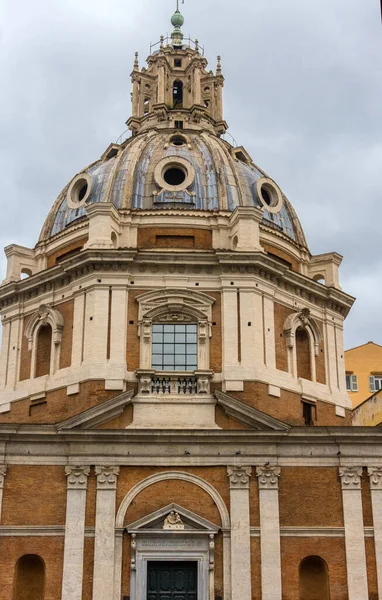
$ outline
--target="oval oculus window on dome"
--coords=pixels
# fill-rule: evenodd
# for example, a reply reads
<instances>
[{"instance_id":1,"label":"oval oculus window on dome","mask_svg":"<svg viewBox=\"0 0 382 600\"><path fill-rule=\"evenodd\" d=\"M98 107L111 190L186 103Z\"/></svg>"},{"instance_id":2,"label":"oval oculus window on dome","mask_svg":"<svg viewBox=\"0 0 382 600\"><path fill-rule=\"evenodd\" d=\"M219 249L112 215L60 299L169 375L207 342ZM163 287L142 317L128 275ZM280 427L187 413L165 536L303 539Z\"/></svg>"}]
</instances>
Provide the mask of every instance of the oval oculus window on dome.
<instances>
[{"instance_id":1,"label":"oval oculus window on dome","mask_svg":"<svg viewBox=\"0 0 382 600\"><path fill-rule=\"evenodd\" d=\"M259 199L264 209L272 213L276 213L280 211L283 205L283 199L281 191L278 187L273 181L265 177L261 177L257 182L256 186Z\"/></svg>"},{"instance_id":2,"label":"oval oculus window on dome","mask_svg":"<svg viewBox=\"0 0 382 600\"><path fill-rule=\"evenodd\" d=\"M187 142L186 138L180 135L176 135L171 137L170 142L173 145L178 147L183 146L187 144Z\"/></svg>"},{"instance_id":3,"label":"oval oculus window on dome","mask_svg":"<svg viewBox=\"0 0 382 600\"><path fill-rule=\"evenodd\" d=\"M154 179L157 185L162 191L165 190L172 192L183 191L190 187L193 183L195 179L195 171L193 166L190 161L178 156L169 156L162 159L157 165L154 171Z\"/></svg>"},{"instance_id":4,"label":"oval oculus window on dome","mask_svg":"<svg viewBox=\"0 0 382 600\"><path fill-rule=\"evenodd\" d=\"M178 186L183 184L186 178L186 174L182 168L176 166L172 166L164 171L163 177L165 181L168 185L174 186Z\"/></svg>"},{"instance_id":5,"label":"oval oculus window on dome","mask_svg":"<svg viewBox=\"0 0 382 600\"><path fill-rule=\"evenodd\" d=\"M87 173L83 173L75 177L75 178L70 185L68 190L67 199L68 206L71 208L76 209L81 207L85 204L89 197L91 192L91 185L92 181L90 175Z\"/></svg>"}]
</instances>

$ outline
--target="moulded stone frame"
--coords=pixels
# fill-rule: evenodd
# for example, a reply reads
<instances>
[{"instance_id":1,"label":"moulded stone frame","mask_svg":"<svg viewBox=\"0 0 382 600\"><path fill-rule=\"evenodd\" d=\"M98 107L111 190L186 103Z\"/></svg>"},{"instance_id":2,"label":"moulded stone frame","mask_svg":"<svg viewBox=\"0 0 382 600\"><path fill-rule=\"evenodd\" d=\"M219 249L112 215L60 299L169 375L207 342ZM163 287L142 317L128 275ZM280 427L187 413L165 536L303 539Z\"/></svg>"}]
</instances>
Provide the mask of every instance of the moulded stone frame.
<instances>
[{"instance_id":1,"label":"moulded stone frame","mask_svg":"<svg viewBox=\"0 0 382 600\"><path fill-rule=\"evenodd\" d=\"M187 190L193 183L195 179L195 171L193 166L190 161L176 155L165 157L159 161L154 171L154 179L161 191L166 190L164 191L174 192ZM172 167L179 168L185 173L185 180L179 185L171 185L166 182L164 178L164 171Z\"/></svg>"},{"instance_id":2,"label":"moulded stone frame","mask_svg":"<svg viewBox=\"0 0 382 600\"><path fill-rule=\"evenodd\" d=\"M131 600L146 600L147 596L147 580L148 562L154 561L167 562L192 562L196 561L198 566L197 569L198 574L197 581L197 599L215 600L209 588L213 587L209 580L214 572L209 570L209 554L208 549L193 552L176 548L173 552L160 550L142 552L137 551L136 566L136 575L131 577L131 583L130 596ZM153 541L159 539L152 537Z\"/></svg>"},{"instance_id":3,"label":"moulded stone frame","mask_svg":"<svg viewBox=\"0 0 382 600\"><path fill-rule=\"evenodd\" d=\"M273 180L267 177L261 177L256 183L256 188L259 199L264 209L271 213L277 214L282 209L284 201L282 193L280 189ZM272 200L276 203L273 205L269 205L266 203L262 194L262 189L264 187L268 191Z\"/></svg>"},{"instance_id":4,"label":"moulded stone frame","mask_svg":"<svg viewBox=\"0 0 382 600\"><path fill-rule=\"evenodd\" d=\"M92 192L92 183L93 181L91 175L88 173L84 172L77 175L72 181L69 187L67 194L67 203L69 208L73 209L77 209L83 207L86 203L90 196ZM81 201L77 199L77 195L82 186L86 184L88 188L84 197Z\"/></svg>"},{"instance_id":5,"label":"moulded stone frame","mask_svg":"<svg viewBox=\"0 0 382 600\"><path fill-rule=\"evenodd\" d=\"M288 370L293 377L297 379L297 362L296 339L296 332L298 328L303 328L307 334L309 339L310 359L310 365L312 382L316 382L317 378L316 373L316 358L319 354L319 346L322 336L319 328L317 324L310 314L310 310L305 310L294 313L287 318L284 325L284 331L286 339L287 350Z\"/></svg>"},{"instance_id":6,"label":"moulded stone frame","mask_svg":"<svg viewBox=\"0 0 382 600\"><path fill-rule=\"evenodd\" d=\"M115 583L113 600L119 600L121 595L122 575L122 549L123 545L122 534L124 526L124 518L129 507L138 494L148 487L156 483L168 480L177 480L186 481L193 484L202 489L211 497L215 504L220 515L223 531L229 531L231 522L229 512L223 499L217 490L209 483L203 479L195 475L181 471L167 471L149 476L138 483L129 491L122 501L119 507L116 518L115 535L115 554L114 573ZM224 580L224 590L225 596L229 600L230 596L230 562L231 542L230 537L223 535L223 558ZM203 599L209 596L200 596Z\"/></svg>"},{"instance_id":7,"label":"moulded stone frame","mask_svg":"<svg viewBox=\"0 0 382 600\"><path fill-rule=\"evenodd\" d=\"M52 376L58 370L59 366L61 348L62 334L64 326L64 319L61 313L48 305L41 305L37 311L30 317L25 331L25 335L28 340L28 350L32 352L31 359L31 365L30 378L33 379L36 377L36 367L38 335L42 326L49 325L52 330L52 338L50 360L50 371L49 376Z\"/></svg>"},{"instance_id":8,"label":"moulded stone frame","mask_svg":"<svg viewBox=\"0 0 382 600\"><path fill-rule=\"evenodd\" d=\"M156 318L162 322L181 323L181 316L192 319L198 324L198 358L197 371L209 371L209 342L212 335L212 306L215 300L205 294L189 291L164 289L142 295L137 298L139 305L140 366L140 370L152 370L152 325Z\"/></svg>"}]
</instances>

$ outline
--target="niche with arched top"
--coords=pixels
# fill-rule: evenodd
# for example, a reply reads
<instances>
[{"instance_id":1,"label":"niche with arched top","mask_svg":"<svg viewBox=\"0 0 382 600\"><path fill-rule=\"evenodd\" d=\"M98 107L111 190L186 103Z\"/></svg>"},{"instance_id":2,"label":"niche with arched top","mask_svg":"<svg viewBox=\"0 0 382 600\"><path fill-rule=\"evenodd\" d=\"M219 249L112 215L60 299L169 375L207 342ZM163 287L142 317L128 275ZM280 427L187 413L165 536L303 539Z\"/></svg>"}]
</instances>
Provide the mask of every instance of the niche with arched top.
<instances>
[{"instance_id":1,"label":"niche with arched top","mask_svg":"<svg viewBox=\"0 0 382 600\"><path fill-rule=\"evenodd\" d=\"M32 554L28 554L23 556L17 561L15 569L15 574L13 600L44 600L45 590L45 564L43 560L40 556Z\"/></svg>"},{"instance_id":2,"label":"niche with arched top","mask_svg":"<svg viewBox=\"0 0 382 600\"><path fill-rule=\"evenodd\" d=\"M48 324L43 324L39 329L37 335L36 358L36 371L35 376L39 377L50 374L51 363L52 341L52 327Z\"/></svg>"},{"instance_id":3,"label":"niche with arched top","mask_svg":"<svg viewBox=\"0 0 382 600\"><path fill-rule=\"evenodd\" d=\"M330 593L328 569L326 562L320 556L308 556L300 562L299 576L300 600L330 600Z\"/></svg>"},{"instance_id":4,"label":"niche with arched top","mask_svg":"<svg viewBox=\"0 0 382 600\"><path fill-rule=\"evenodd\" d=\"M303 327L299 327L296 331L296 349L297 371L297 377L309 380L312 380L311 362L311 358L310 341L309 336L307 332Z\"/></svg>"},{"instance_id":5,"label":"niche with arched top","mask_svg":"<svg viewBox=\"0 0 382 600\"><path fill-rule=\"evenodd\" d=\"M182 108L183 106L183 84L180 80L175 80L173 86L173 108Z\"/></svg>"},{"instance_id":6,"label":"niche with arched top","mask_svg":"<svg viewBox=\"0 0 382 600\"><path fill-rule=\"evenodd\" d=\"M111 241L115 249L118 248L118 239L117 234L113 231L111 234Z\"/></svg>"}]
</instances>

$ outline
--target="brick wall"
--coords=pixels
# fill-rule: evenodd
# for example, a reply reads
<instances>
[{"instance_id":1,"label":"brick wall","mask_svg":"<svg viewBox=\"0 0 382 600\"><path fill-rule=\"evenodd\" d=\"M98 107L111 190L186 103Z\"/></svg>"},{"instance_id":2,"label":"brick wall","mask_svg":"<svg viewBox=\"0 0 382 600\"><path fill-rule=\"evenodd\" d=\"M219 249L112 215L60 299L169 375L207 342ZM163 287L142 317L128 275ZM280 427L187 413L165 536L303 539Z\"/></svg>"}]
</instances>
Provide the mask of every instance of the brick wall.
<instances>
[{"instance_id":1,"label":"brick wall","mask_svg":"<svg viewBox=\"0 0 382 600\"><path fill-rule=\"evenodd\" d=\"M321 324L318 325L321 331L321 341L319 345L318 355L316 358L316 379L318 383L325 384L327 383L326 376L325 357L324 344Z\"/></svg>"},{"instance_id":2,"label":"brick wall","mask_svg":"<svg viewBox=\"0 0 382 600\"><path fill-rule=\"evenodd\" d=\"M210 340L210 368L216 373L222 372L222 317L221 294L220 292L214 292L206 291L205 293L215 299L215 302L212 307L212 322L216 324L212 328L212 336Z\"/></svg>"},{"instance_id":3,"label":"brick wall","mask_svg":"<svg viewBox=\"0 0 382 600\"><path fill-rule=\"evenodd\" d=\"M138 249L166 248L172 248L210 250L212 249L212 231L203 229L183 228L140 228L138 231Z\"/></svg>"},{"instance_id":4,"label":"brick wall","mask_svg":"<svg viewBox=\"0 0 382 600\"><path fill-rule=\"evenodd\" d=\"M64 467L56 466L9 465L4 485L2 520L2 525L65 525L66 500L66 477Z\"/></svg>"},{"instance_id":5,"label":"brick wall","mask_svg":"<svg viewBox=\"0 0 382 600\"><path fill-rule=\"evenodd\" d=\"M287 348L284 333L284 325L287 318L296 311L280 304L276 303L274 305L275 336L276 365L277 369L288 372L288 367Z\"/></svg>"},{"instance_id":6,"label":"brick wall","mask_svg":"<svg viewBox=\"0 0 382 600\"><path fill-rule=\"evenodd\" d=\"M177 502L181 505L220 525L220 517L211 497L207 494L208 499L204 502L205 492L195 485L185 482L173 480L154 485L158 486L164 485L163 497L154 490L154 486L145 489L140 495L139 507L137 501L129 508L125 523L133 521L172 502ZM229 484L226 467L199 467L191 468L187 467L175 468L166 470L177 470L196 475L210 483L221 495L229 510L230 503L229 490ZM151 475L163 472L164 468L156 467L134 467L128 468L122 467L118 478L117 497L117 508L121 503L124 497L134 485ZM183 483L187 488L187 493L182 494L178 491ZM147 510L141 506L141 502L146 502ZM189 505L184 504L187 498Z\"/></svg>"},{"instance_id":7,"label":"brick wall","mask_svg":"<svg viewBox=\"0 0 382 600\"><path fill-rule=\"evenodd\" d=\"M26 554L37 554L45 561L45 591L44 600L58 600L61 596L64 542L64 536L60 537L0 537L0 600L11 600L13 596L14 575L16 563L20 557Z\"/></svg>"},{"instance_id":8,"label":"brick wall","mask_svg":"<svg viewBox=\"0 0 382 600\"><path fill-rule=\"evenodd\" d=\"M296 347L297 371L297 377L309 380L312 380L311 365L310 342L307 332L302 328L298 328L296 331L296 335L295 339Z\"/></svg>"},{"instance_id":9,"label":"brick wall","mask_svg":"<svg viewBox=\"0 0 382 600\"><path fill-rule=\"evenodd\" d=\"M94 560L94 554L95 538L85 538L84 547L84 568L83 581L82 600L92 600L93 582Z\"/></svg>"},{"instance_id":10,"label":"brick wall","mask_svg":"<svg viewBox=\"0 0 382 600\"><path fill-rule=\"evenodd\" d=\"M127 371L134 371L139 368L140 354L140 339L138 335L138 303L135 298L149 290L129 290L128 299L128 320L126 357L127 363Z\"/></svg>"},{"instance_id":11,"label":"brick wall","mask_svg":"<svg viewBox=\"0 0 382 600\"><path fill-rule=\"evenodd\" d=\"M36 377L44 376L45 375L49 375L50 371L51 362L52 340L53 334L51 325L44 325L39 328L36 343Z\"/></svg>"},{"instance_id":12,"label":"brick wall","mask_svg":"<svg viewBox=\"0 0 382 600\"><path fill-rule=\"evenodd\" d=\"M56 423L67 419L120 394L118 391L105 391L105 385L104 381L94 381L85 382L80 384L80 390L79 394L68 396L66 388L61 388L53 391L47 392L43 403L35 407L31 406L29 397L11 404L11 410L6 413L0 414L0 423Z\"/></svg>"},{"instance_id":13,"label":"brick wall","mask_svg":"<svg viewBox=\"0 0 382 600\"><path fill-rule=\"evenodd\" d=\"M252 600L262 600L261 587L261 557L260 542L260 538L251 537L251 578L252 596Z\"/></svg>"},{"instance_id":14,"label":"brick wall","mask_svg":"<svg viewBox=\"0 0 382 600\"><path fill-rule=\"evenodd\" d=\"M308 556L318 556L322 558L328 566L330 588L332 600L348 600L347 585L345 542L344 538L324 538L326 537L307 538L281 537L281 544L282 578L283 600L301 600L299 586L299 566L302 560Z\"/></svg>"},{"instance_id":15,"label":"brick wall","mask_svg":"<svg viewBox=\"0 0 382 600\"><path fill-rule=\"evenodd\" d=\"M377 569L375 551L375 544L373 538L366 538L365 541L366 558L367 568L368 588L369 594L369 600L378 600L379 597L378 594Z\"/></svg>"},{"instance_id":16,"label":"brick wall","mask_svg":"<svg viewBox=\"0 0 382 600\"><path fill-rule=\"evenodd\" d=\"M55 306L55 309L59 311L62 315L64 319L64 328L62 333L62 337L60 357L60 369L62 369L71 366L71 365L73 334L74 303L74 302L73 300Z\"/></svg>"},{"instance_id":17,"label":"brick wall","mask_svg":"<svg viewBox=\"0 0 382 600\"><path fill-rule=\"evenodd\" d=\"M268 385L258 382L244 382L244 392L229 392L229 394L245 403L289 424L294 425L305 425L302 410L302 399L301 395L296 393L287 391L282 389L280 398L272 397L268 395ZM317 420L314 425L329 426L350 426L352 417L350 410L346 411L346 418L338 417L335 413L335 406L321 401L317 401Z\"/></svg>"},{"instance_id":18,"label":"brick wall","mask_svg":"<svg viewBox=\"0 0 382 600\"><path fill-rule=\"evenodd\" d=\"M289 263L291 270L296 272L300 272L299 263L297 259L292 255L285 251L281 249L277 248L270 244L260 241L261 245L265 251L269 254L279 258L282 261Z\"/></svg>"},{"instance_id":19,"label":"brick wall","mask_svg":"<svg viewBox=\"0 0 382 600\"><path fill-rule=\"evenodd\" d=\"M292 526L319 527L323 526L340 527L344 526L343 519L342 494L337 467L314 467L310 468L296 467L283 467L279 485L280 519L281 526Z\"/></svg>"},{"instance_id":20,"label":"brick wall","mask_svg":"<svg viewBox=\"0 0 382 600\"><path fill-rule=\"evenodd\" d=\"M48 255L47 262L47 268L54 266L64 258L69 257L72 253L74 254L76 250L80 251L84 246L88 239L86 236L82 238L77 240L67 245L56 250L52 253Z\"/></svg>"}]
</instances>

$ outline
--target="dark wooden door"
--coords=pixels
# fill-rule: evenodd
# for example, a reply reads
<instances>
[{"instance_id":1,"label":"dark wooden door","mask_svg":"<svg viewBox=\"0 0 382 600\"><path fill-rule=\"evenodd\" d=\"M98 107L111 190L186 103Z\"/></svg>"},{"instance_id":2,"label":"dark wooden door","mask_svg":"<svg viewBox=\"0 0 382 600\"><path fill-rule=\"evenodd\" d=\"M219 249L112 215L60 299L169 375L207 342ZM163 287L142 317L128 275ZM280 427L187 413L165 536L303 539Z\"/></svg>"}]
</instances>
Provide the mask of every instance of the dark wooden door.
<instances>
[{"instance_id":1,"label":"dark wooden door","mask_svg":"<svg viewBox=\"0 0 382 600\"><path fill-rule=\"evenodd\" d=\"M197 600L197 562L148 562L147 600Z\"/></svg>"}]
</instances>

